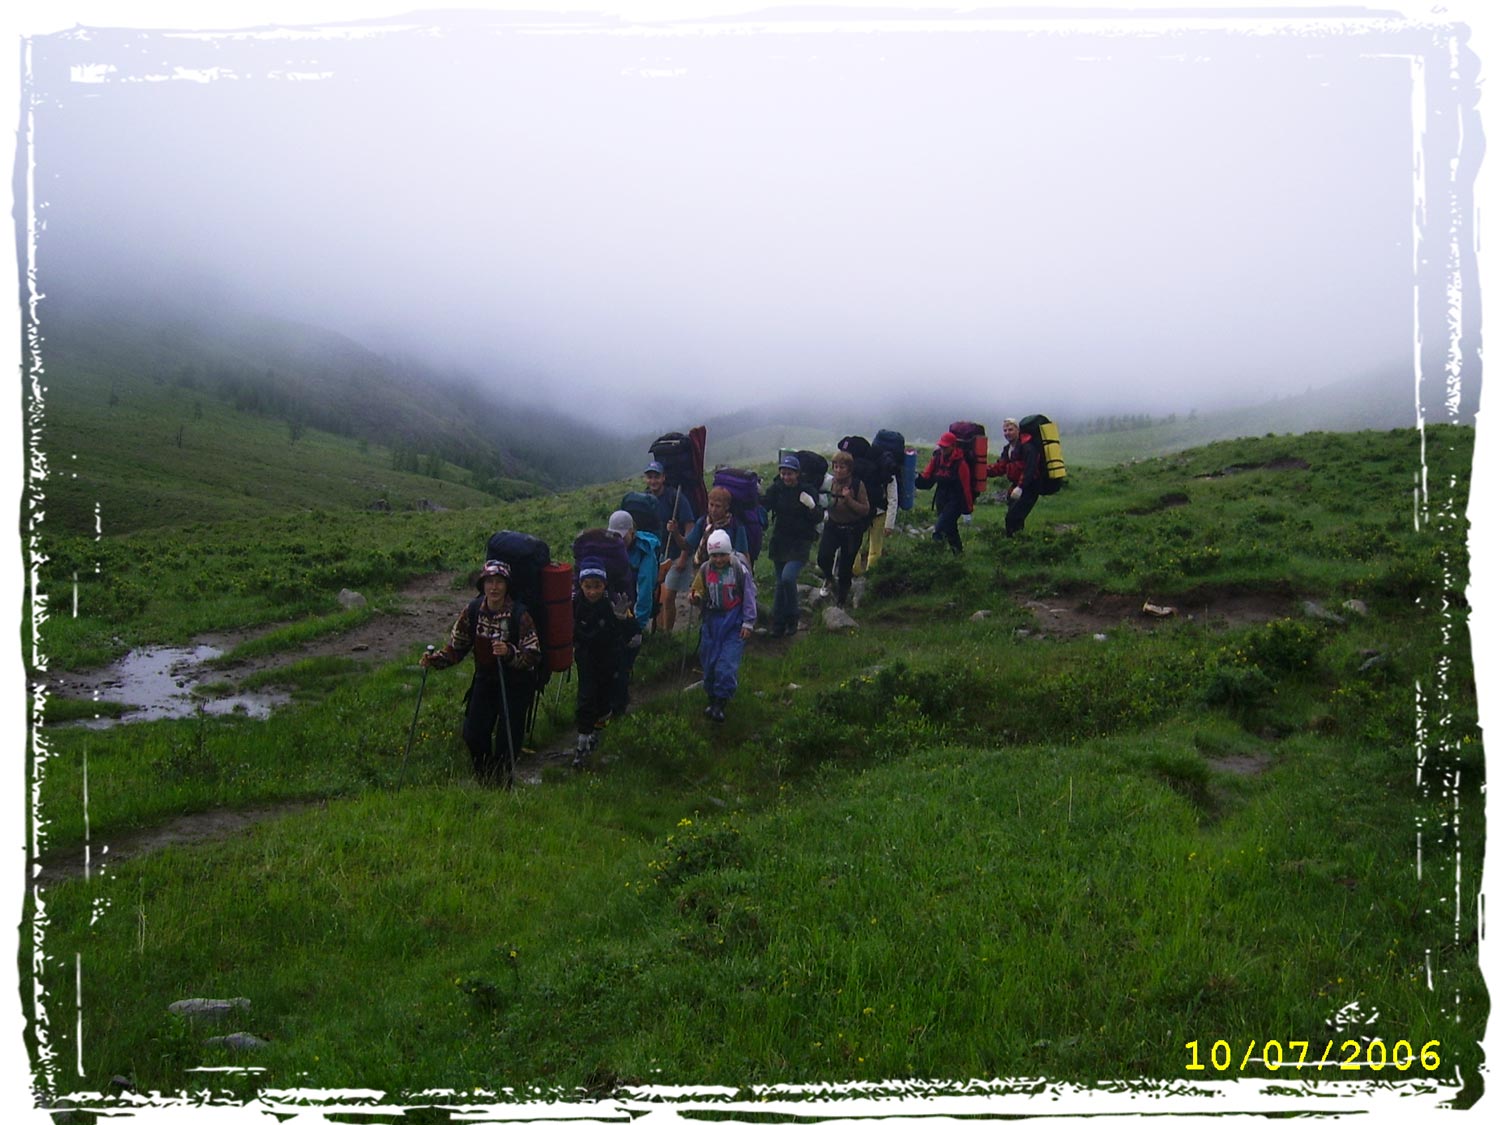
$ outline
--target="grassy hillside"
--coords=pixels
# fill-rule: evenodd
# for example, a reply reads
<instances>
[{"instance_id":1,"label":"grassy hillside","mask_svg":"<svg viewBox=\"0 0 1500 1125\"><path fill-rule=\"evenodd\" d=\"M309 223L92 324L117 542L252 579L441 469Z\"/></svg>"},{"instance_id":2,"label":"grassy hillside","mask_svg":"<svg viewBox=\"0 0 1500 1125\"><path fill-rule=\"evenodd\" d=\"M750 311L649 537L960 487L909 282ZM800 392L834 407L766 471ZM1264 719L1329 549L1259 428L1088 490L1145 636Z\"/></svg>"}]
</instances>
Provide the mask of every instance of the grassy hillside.
<instances>
[{"instance_id":1,"label":"grassy hillside","mask_svg":"<svg viewBox=\"0 0 1500 1125\"><path fill-rule=\"evenodd\" d=\"M1329 1093L1350 1079L1436 1080L1440 1097L1469 1105L1481 1090L1479 1035L1490 1003L1477 963L1476 904L1485 845L1484 768L1467 631L1465 519L1473 430L1429 429L1426 478L1452 490L1414 495L1422 466L1413 430L1234 440L1127 467L1079 467L1070 488L1041 502L1022 538L1004 539L999 505L980 505L959 559L925 540L919 508L871 575L852 635L815 626L792 643L752 640L725 727L701 719L702 693L684 693L682 637L648 636L637 671L637 708L608 727L603 761L509 795L474 787L457 731L466 671L432 674L412 729L417 673L404 661L315 695L263 722L234 718L43 730L45 848L156 826L185 811L317 797L325 801L230 839L111 865L108 880L48 888L40 962L24 925L23 971L40 973L46 1047L69 1064L39 1067L44 1089L110 1095L113 1074L148 1090L199 1087L203 1067L245 1063L166 1008L185 996L250 997L243 1028L267 1040L250 1069L214 1073L226 1101L285 1088L374 1088L407 1105L431 1089L588 1097L644 1084L936 1080L1025 1075L1058 1081L1272 1078ZM557 551L611 508L616 486L439 513L296 512L92 539L49 534L43 589L60 603L80 572L80 617L50 621L43 640L59 666L84 665L111 644L179 638L232 624L332 614L332 592L355 583L380 598L416 572L474 567L485 531L504 525L540 533ZM538 746L570 738L572 683L555 678L535 736ZM1298 1042L1362 1069L1277 1069L1267 1039L1292 1057ZM1145 600L1177 611L1165 619L1139 612ZM1215 1064L1215 1042L1229 1044L1235 1065Z\"/></svg>"}]
</instances>

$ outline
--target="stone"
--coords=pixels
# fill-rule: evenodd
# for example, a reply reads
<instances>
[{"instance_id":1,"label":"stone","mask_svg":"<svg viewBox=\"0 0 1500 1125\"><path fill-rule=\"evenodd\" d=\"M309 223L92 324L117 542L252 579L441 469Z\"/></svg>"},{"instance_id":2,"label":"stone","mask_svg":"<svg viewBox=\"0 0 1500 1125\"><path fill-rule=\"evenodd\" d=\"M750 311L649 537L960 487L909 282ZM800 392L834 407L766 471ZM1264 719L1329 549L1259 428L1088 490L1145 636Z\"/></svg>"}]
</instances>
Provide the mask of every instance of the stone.
<instances>
[{"instance_id":1,"label":"stone","mask_svg":"<svg viewBox=\"0 0 1500 1125\"><path fill-rule=\"evenodd\" d=\"M846 611L836 606L829 605L823 612L822 622L825 628L831 630L846 630L858 628L858 624Z\"/></svg>"},{"instance_id":2,"label":"stone","mask_svg":"<svg viewBox=\"0 0 1500 1125\"><path fill-rule=\"evenodd\" d=\"M356 609L366 607L367 601L364 596L346 588L342 588L337 595L337 602L344 609Z\"/></svg>"},{"instance_id":3,"label":"stone","mask_svg":"<svg viewBox=\"0 0 1500 1125\"><path fill-rule=\"evenodd\" d=\"M1337 624L1345 624L1345 619L1323 607L1319 602L1309 599L1302 603L1303 612L1313 618Z\"/></svg>"},{"instance_id":4,"label":"stone","mask_svg":"<svg viewBox=\"0 0 1500 1125\"><path fill-rule=\"evenodd\" d=\"M243 1032L235 1032L222 1036L211 1037L205 1040L205 1046L212 1047L222 1047L232 1051L241 1051L258 1050L268 1046L268 1042L252 1034Z\"/></svg>"},{"instance_id":5,"label":"stone","mask_svg":"<svg viewBox=\"0 0 1500 1125\"><path fill-rule=\"evenodd\" d=\"M168 1006L168 1011L185 1018L199 1020L222 1020L233 1012L249 1010L251 1002L248 998L240 997L229 999L192 998L174 1002Z\"/></svg>"},{"instance_id":6,"label":"stone","mask_svg":"<svg viewBox=\"0 0 1500 1125\"><path fill-rule=\"evenodd\" d=\"M1342 603L1342 608L1362 617L1367 616L1369 612L1367 604L1359 599L1350 599Z\"/></svg>"},{"instance_id":7,"label":"stone","mask_svg":"<svg viewBox=\"0 0 1500 1125\"><path fill-rule=\"evenodd\" d=\"M974 612L969 619L972 622L980 622L988 619L991 615L991 611L987 610L979 610Z\"/></svg>"}]
</instances>

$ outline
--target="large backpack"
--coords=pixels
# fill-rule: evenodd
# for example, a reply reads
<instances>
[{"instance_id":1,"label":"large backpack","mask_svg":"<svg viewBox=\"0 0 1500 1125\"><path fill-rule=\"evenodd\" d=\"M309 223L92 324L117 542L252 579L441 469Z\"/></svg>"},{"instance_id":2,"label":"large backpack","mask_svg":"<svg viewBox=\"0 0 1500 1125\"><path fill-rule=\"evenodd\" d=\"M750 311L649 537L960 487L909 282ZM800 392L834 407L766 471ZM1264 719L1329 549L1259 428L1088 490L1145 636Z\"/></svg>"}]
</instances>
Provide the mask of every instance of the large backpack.
<instances>
[{"instance_id":1,"label":"large backpack","mask_svg":"<svg viewBox=\"0 0 1500 1125\"><path fill-rule=\"evenodd\" d=\"M958 445L970 467L974 495L977 496L985 491L988 462L987 436L983 425L973 421L958 421L950 424L949 431L954 434Z\"/></svg>"},{"instance_id":2,"label":"large backpack","mask_svg":"<svg viewBox=\"0 0 1500 1125\"><path fill-rule=\"evenodd\" d=\"M544 648L555 631L550 620L551 607L544 595L543 572L551 566L550 550L544 541L525 533L502 529L490 536L487 543L485 558L504 561L510 568L508 591L514 602L531 615ZM554 670L552 653L547 652L548 658L538 663L535 672L535 691L525 719L525 731L529 734L533 728L542 694ZM571 650L569 646L565 667L571 665ZM571 634L571 606L566 630ZM477 603L471 603L471 614L477 613ZM555 583L553 578L546 583L550 587ZM515 620L519 626L519 609Z\"/></svg>"},{"instance_id":3,"label":"large backpack","mask_svg":"<svg viewBox=\"0 0 1500 1125\"><path fill-rule=\"evenodd\" d=\"M1066 467L1062 454L1058 425L1045 416L1037 414L1025 417L1018 422L1018 429L1040 445L1040 475L1039 492L1043 494L1055 494L1067 481Z\"/></svg>"},{"instance_id":4,"label":"large backpack","mask_svg":"<svg viewBox=\"0 0 1500 1125\"><path fill-rule=\"evenodd\" d=\"M894 466L888 471L883 470L879 455L870 442L862 436L852 435L841 439L837 447L842 451L850 453L853 458L853 476L864 485L870 508L869 513L863 522L867 526L874 521L875 517L886 510L886 488L894 475Z\"/></svg>"},{"instance_id":5,"label":"large backpack","mask_svg":"<svg viewBox=\"0 0 1500 1125\"><path fill-rule=\"evenodd\" d=\"M706 512L707 500L703 476L703 461L706 429L700 426L692 428L688 433L669 432L656 439L649 447L650 455L663 465L665 479L668 486L682 489L697 516Z\"/></svg>"},{"instance_id":6,"label":"large backpack","mask_svg":"<svg viewBox=\"0 0 1500 1125\"><path fill-rule=\"evenodd\" d=\"M624 494L620 503L620 509L630 513L637 531L646 531L662 539L660 510L656 496L650 492L640 491L632 491Z\"/></svg>"},{"instance_id":7,"label":"large backpack","mask_svg":"<svg viewBox=\"0 0 1500 1125\"><path fill-rule=\"evenodd\" d=\"M872 454L881 474L882 504L885 489L892 478L896 478L898 485L898 506L902 509L909 509L912 504L909 485L903 472L905 460L906 442L903 434L897 431L880 429L871 443Z\"/></svg>"},{"instance_id":8,"label":"large backpack","mask_svg":"<svg viewBox=\"0 0 1500 1125\"><path fill-rule=\"evenodd\" d=\"M814 451L806 450L791 451L797 457L801 467L799 479L801 486L817 495L821 495L828 472L828 460L822 455Z\"/></svg>"},{"instance_id":9,"label":"large backpack","mask_svg":"<svg viewBox=\"0 0 1500 1125\"><path fill-rule=\"evenodd\" d=\"M760 507L760 477L754 471L725 466L721 466L715 469L712 486L724 488L730 495L732 512L740 526L744 527L750 561L752 565L758 557L762 547L765 524Z\"/></svg>"},{"instance_id":10,"label":"large backpack","mask_svg":"<svg viewBox=\"0 0 1500 1125\"><path fill-rule=\"evenodd\" d=\"M606 571L606 594L617 618L633 617L637 589L624 540L604 529L583 530L573 539L572 552L578 570L585 558L599 562ZM580 596L575 583L575 597Z\"/></svg>"}]
</instances>

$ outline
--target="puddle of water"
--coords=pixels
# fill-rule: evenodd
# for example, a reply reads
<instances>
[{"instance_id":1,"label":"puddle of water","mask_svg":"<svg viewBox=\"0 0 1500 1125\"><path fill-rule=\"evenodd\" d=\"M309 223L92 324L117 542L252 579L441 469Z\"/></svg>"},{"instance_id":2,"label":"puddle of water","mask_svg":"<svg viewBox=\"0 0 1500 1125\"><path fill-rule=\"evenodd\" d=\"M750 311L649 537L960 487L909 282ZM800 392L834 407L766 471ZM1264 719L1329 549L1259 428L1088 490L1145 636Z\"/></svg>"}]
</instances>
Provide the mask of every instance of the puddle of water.
<instances>
[{"instance_id":1,"label":"puddle of water","mask_svg":"<svg viewBox=\"0 0 1500 1125\"><path fill-rule=\"evenodd\" d=\"M188 648L151 646L133 650L101 674L90 697L102 702L120 703L133 709L117 717L86 720L81 724L94 729L104 729L122 722L135 722L194 716L200 707L209 715L243 714L256 718L267 718L274 708L290 701L288 696L276 693L239 693L209 699L195 695L192 690L200 684L202 663L220 655L223 650L206 644Z\"/></svg>"}]
</instances>

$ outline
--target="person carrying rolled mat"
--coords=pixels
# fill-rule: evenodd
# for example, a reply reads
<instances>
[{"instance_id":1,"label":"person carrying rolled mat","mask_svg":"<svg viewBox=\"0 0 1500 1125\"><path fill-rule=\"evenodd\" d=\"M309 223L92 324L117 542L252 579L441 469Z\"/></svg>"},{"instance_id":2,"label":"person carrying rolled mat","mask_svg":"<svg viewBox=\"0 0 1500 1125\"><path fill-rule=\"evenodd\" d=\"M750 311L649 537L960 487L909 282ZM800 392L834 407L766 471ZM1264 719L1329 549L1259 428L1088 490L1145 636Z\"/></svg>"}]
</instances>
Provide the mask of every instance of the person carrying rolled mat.
<instances>
[{"instance_id":1,"label":"person carrying rolled mat","mask_svg":"<svg viewBox=\"0 0 1500 1125\"><path fill-rule=\"evenodd\" d=\"M472 649L476 668L466 701L462 737L470 752L476 778L484 785L511 785L515 754L521 750L527 710L535 690L535 670L541 658L541 643L529 611L509 595L510 568L504 561L486 561L475 586L480 594L459 613L444 649L423 654L420 663L426 668L443 669L457 664Z\"/></svg>"}]
</instances>

